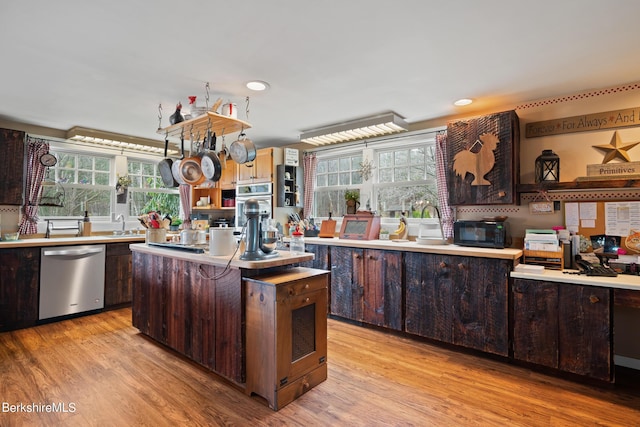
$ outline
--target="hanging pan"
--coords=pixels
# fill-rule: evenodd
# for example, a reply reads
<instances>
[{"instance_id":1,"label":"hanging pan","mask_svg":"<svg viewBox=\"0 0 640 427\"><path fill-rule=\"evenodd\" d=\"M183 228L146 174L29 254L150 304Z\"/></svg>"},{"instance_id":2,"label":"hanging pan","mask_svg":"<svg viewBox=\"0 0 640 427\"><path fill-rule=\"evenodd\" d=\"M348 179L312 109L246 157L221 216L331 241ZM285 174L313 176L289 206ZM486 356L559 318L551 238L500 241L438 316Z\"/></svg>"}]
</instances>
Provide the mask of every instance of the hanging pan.
<instances>
[{"instance_id":1,"label":"hanging pan","mask_svg":"<svg viewBox=\"0 0 640 427\"><path fill-rule=\"evenodd\" d=\"M174 178L179 185L183 185L187 184L182 178L180 171L180 167L181 163L184 159L184 139L185 138L181 137L181 158L173 162L172 167L172 174Z\"/></svg>"},{"instance_id":2,"label":"hanging pan","mask_svg":"<svg viewBox=\"0 0 640 427\"><path fill-rule=\"evenodd\" d=\"M189 157L187 157L181 161L179 171L180 169L180 174L185 183L193 186L198 185L205 181L205 177L202 172L201 165L201 158L197 155L192 155Z\"/></svg>"},{"instance_id":3,"label":"hanging pan","mask_svg":"<svg viewBox=\"0 0 640 427\"><path fill-rule=\"evenodd\" d=\"M245 132L241 132L238 139L231 144L229 148L232 159L238 164L242 164L253 161L256 157L256 149L254 143L250 139L246 138Z\"/></svg>"},{"instance_id":4,"label":"hanging pan","mask_svg":"<svg viewBox=\"0 0 640 427\"><path fill-rule=\"evenodd\" d=\"M161 176L163 183L166 187L176 187L179 185L174 178L172 172L172 160L167 157L168 143L168 139L166 136L165 138L164 159L161 160L158 165L158 170Z\"/></svg>"},{"instance_id":5,"label":"hanging pan","mask_svg":"<svg viewBox=\"0 0 640 427\"><path fill-rule=\"evenodd\" d=\"M216 182L220 179L222 170L221 164L219 159L215 152L211 151L211 146L215 151L215 142L216 138L215 131L211 137L211 134L209 130L208 135L207 142L201 154L201 167L203 174L208 181Z\"/></svg>"}]
</instances>

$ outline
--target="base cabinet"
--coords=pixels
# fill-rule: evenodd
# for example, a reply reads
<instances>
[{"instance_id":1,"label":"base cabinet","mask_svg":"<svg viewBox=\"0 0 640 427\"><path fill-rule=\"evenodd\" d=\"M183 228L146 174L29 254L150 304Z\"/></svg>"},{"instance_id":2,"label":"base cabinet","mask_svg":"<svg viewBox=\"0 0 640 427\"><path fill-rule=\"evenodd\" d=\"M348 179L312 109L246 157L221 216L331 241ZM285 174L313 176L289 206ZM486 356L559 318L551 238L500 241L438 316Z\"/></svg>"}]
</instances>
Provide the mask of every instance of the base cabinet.
<instances>
[{"instance_id":1,"label":"base cabinet","mask_svg":"<svg viewBox=\"0 0 640 427\"><path fill-rule=\"evenodd\" d=\"M278 410L326 379L327 375L327 298L328 276L327 271L297 267L283 272L243 280L246 290L246 394L255 393L265 398L272 409Z\"/></svg>"},{"instance_id":2,"label":"base cabinet","mask_svg":"<svg viewBox=\"0 0 640 427\"><path fill-rule=\"evenodd\" d=\"M353 320L363 322L396 330L402 330L402 252L395 251L341 247L331 247L331 295L330 310L331 314Z\"/></svg>"},{"instance_id":3,"label":"base cabinet","mask_svg":"<svg viewBox=\"0 0 640 427\"><path fill-rule=\"evenodd\" d=\"M242 298L240 270L232 270L221 276L224 268L205 265L172 258L133 252L133 325L143 333L181 353L232 381L240 384L245 382L242 322Z\"/></svg>"},{"instance_id":4,"label":"base cabinet","mask_svg":"<svg viewBox=\"0 0 640 427\"><path fill-rule=\"evenodd\" d=\"M405 328L407 332L437 340L500 355L507 356L509 352L508 329L508 289L509 273L512 268L512 262L507 260L406 252L405 257L406 297L406 313Z\"/></svg>"},{"instance_id":5,"label":"base cabinet","mask_svg":"<svg viewBox=\"0 0 640 427\"><path fill-rule=\"evenodd\" d=\"M30 327L36 325L38 318L39 284L40 268L40 248L12 248L0 250L0 331L6 331Z\"/></svg>"},{"instance_id":6,"label":"base cabinet","mask_svg":"<svg viewBox=\"0 0 640 427\"><path fill-rule=\"evenodd\" d=\"M129 247L129 243L114 243L106 245L105 286L105 308L114 307L124 304L129 304L132 300L132 255Z\"/></svg>"},{"instance_id":7,"label":"base cabinet","mask_svg":"<svg viewBox=\"0 0 640 427\"><path fill-rule=\"evenodd\" d=\"M513 355L515 359L597 379L607 381L613 381L612 308L611 289L607 288L523 279L515 278L512 285L513 305Z\"/></svg>"}]
</instances>

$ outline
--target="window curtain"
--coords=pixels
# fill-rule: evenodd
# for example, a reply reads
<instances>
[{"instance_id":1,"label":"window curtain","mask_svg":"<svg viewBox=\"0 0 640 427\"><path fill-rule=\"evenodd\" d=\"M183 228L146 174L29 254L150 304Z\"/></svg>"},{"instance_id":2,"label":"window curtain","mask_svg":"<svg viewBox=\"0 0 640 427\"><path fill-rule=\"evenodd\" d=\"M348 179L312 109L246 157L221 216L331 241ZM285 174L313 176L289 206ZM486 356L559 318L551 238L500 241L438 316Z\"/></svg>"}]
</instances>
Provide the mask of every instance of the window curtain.
<instances>
[{"instance_id":1,"label":"window curtain","mask_svg":"<svg viewBox=\"0 0 640 427\"><path fill-rule=\"evenodd\" d=\"M45 140L29 137L27 138L27 175L26 180L25 203L22 216L18 230L21 235L37 234L38 206L42 182L47 168L40 162L41 156L49 152L49 145Z\"/></svg>"},{"instance_id":2,"label":"window curtain","mask_svg":"<svg viewBox=\"0 0 640 427\"><path fill-rule=\"evenodd\" d=\"M453 212L449 205L449 201L447 183L447 173L448 169L447 160L447 136L446 132L441 132L436 135L436 168L438 201L441 218L441 222L444 234L444 238L453 238Z\"/></svg>"},{"instance_id":3,"label":"window curtain","mask_svg":"<svg viewBox=\"0 0 640 427\"><path fill-rule=\"evenodd\" d=\"M304 217L308 218L312 216L312 212L314 199L315 183L317 164L317 157L315 153L306 153L303 160L304 170L304 203L303 211Z\"/></svg>"},{"instance_id":4,"label":"window curtain","mask_svg":"<svg viewBox=\"0 0 640 427\"><path fill-rule=\"evenodd\" d=\"M181 206L184 216L183 220L184 224L183 229L189 229L191 221L190 222L191 202L191 189L189 185L185 184L179 184L179 190Z\"/></svg>"}]
</instances>

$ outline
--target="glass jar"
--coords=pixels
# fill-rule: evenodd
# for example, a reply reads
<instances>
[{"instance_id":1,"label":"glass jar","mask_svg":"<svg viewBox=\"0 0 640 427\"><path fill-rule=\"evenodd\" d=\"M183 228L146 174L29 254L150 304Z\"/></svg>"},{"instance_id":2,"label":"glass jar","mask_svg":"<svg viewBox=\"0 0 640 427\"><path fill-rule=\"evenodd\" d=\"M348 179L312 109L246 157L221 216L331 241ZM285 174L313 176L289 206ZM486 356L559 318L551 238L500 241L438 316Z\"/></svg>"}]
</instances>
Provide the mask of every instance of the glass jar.
<instances>
[{"instance_id":1,"label":"glass jar","mask_svg":"<svg viewBox=\"0 0 640 427\"><path fill-rule=\"evenodd\" d=\"M303 254L305 251L304 235L300 231L296 231L292 233L290 243L290 253L298 253Z\"/></svg>"}]
</instances>

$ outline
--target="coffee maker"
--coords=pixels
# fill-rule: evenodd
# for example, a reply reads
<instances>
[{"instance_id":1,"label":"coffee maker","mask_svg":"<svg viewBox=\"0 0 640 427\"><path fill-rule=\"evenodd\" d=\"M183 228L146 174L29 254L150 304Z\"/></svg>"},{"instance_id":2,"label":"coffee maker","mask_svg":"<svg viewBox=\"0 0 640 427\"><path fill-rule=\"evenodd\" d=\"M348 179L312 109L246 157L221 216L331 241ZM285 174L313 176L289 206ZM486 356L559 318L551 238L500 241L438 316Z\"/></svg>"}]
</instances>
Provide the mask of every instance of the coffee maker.
<instances>
[{"instance_id":1,"label":"coffee maker","mask_svg":"<svg viewBox=\"0 0 640 427\"><path fill-rule=\"evenodd\" d=\"M248 199L244 205L244 214L247 219L246 224L245 237L246 241L244 253L240 255L240 260L252 261L255 260L262 260L276 257L280 255L274 250L277 242L277 232L269 230L263 223L269 220L270 212L260 209L260 203L255 199Z\"/></svg>"}]
</instances>

